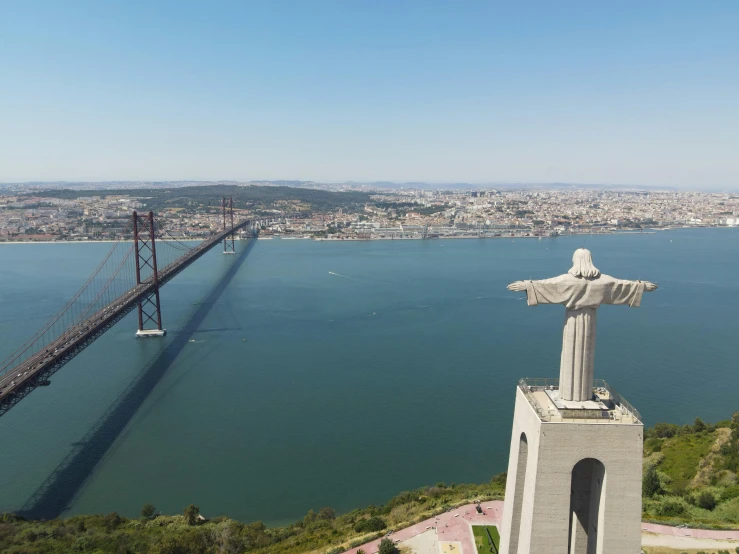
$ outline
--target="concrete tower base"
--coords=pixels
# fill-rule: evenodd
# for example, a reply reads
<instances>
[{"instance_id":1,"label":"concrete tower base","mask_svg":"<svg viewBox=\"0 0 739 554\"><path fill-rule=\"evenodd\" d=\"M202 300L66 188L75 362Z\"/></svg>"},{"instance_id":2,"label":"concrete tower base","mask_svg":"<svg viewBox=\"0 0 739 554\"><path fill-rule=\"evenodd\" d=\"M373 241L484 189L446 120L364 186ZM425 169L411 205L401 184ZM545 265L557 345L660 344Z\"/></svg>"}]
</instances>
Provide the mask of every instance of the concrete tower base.
<instances>
[{"instance_id":1,"label":"concrete tower base","mask_svg":"<svg viewBox=\"0 0 739 554\"><path fill-rule=\"evenodd\" d=\"M153 329L149 330L137 330L136 337L140 338L161 337L166 336L166 330L162 329L161 330L157 329Z\"/></svg>"},{"instance_id":2,"label":"concrete tower base","mask_svg":"<svg viewBox=\"0 0 739 554\"><path fill-rule=\"evenodd\" d=\"M570 402L559 399L555 380L521 380L517 391L501 535L500 554L639 554L641 550L641 495L643 426L639 414L603 381L595 382L593 401Z\"/></svg>"}]
</instances>

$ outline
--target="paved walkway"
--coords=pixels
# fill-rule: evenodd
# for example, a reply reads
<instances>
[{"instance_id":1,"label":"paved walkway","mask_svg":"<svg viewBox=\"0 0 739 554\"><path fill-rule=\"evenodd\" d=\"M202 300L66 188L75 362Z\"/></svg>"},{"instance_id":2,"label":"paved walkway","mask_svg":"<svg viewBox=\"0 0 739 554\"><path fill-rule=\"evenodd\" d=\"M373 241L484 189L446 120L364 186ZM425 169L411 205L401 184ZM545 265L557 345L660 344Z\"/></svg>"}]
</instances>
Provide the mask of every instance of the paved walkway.
<instances>
[{"instance_id":1,"label":"paved walkway","mask_svg":"<svg viewBox=\"0 0 739 554\"><path fill-rule=\"evenodd\" d=\"M396 542L403 542L427 531L436 531L436 540L446 542L460 542L462 547L462 554L474 554L476 550L470 525L500 525L502 517L503 501L482 502L484 514L480 514L476 512L474 503L457 508L398 531L388 536ZM377 554L380 538L359 547L348 550L348 554L355 554L360 547L368 554Z\"/></svg>"},{"instance_id":2,"label":"paved walkway","mask_svg":"<svg viewBox=\"0 0 739 554\"><path fill-rule=\"evenodd\" d=\"M477 514L474 504L465 505L398 531L388 536L395 542L401 542L409 546L419 546L423 544L422 551L428 550L432 543L460 543L462 548L461 554L475 554L476 550L470 525L496 525L500 530L503 508L503 501L482 502L483 514ZM644 546L667 546L675 548L725 548L738 546L739 542L725 542L729 541L739 541L739 531L727 531L681 528L658 524L642 523L642 541ZM360 547L368 554L377 554L380 538L346 552L355 554ZM413 538L423 534L423 538ZM436 533L432 538L431 533Z\"/></svg>"},{"instance_id":3,"label":"paved walkway","mask_svg":"<svg viewBox=\"0 0 739 554\"><path fill-rule=\"evenodd\" d=\"M688 549L695 550L706 550L712 553L722 549L728 550L733 554L735 547L739 546L739 542L732 540L718 540L706 538L697 538L689 536L659 535L646 532L642 534L642 546L656 546L672 548L678 550L684 550Z\"/></svg>"},{"instance_id":4,"label":"paved walkway","mask_svg":"<svg viewBox=\"0 0 739 554\"><path fill-rule=\"evenodd\" d=\"M650 532L655 534L679 537L686 537L701 538L719 540L734 540L739 541L739 531L734 530L732 531L710 530L702 529L680 528L664 525L648 523L642 523L642 531Z\"/></svg>"},{"instance_id":5,"label":"paved walkway","mask_svg":"<svg viewBox=\"0 0 739 554\"><path fill-rule=\"evenodd\" d=\"M409 548L414 554L439 554L439 544L436 536L436 532L433 528L413 537L402 541L402 545Z\"/></svg>"}]
</instances>

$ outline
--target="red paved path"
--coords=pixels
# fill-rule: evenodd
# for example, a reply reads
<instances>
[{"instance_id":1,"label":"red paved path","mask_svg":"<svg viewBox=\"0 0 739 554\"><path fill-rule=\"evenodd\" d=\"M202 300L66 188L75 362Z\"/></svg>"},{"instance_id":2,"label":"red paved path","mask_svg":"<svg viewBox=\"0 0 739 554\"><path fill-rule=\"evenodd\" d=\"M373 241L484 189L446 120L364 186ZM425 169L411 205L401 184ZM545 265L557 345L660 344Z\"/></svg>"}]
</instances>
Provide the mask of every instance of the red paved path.
<instances>
[{"instance_id":1,"label":"red paved path","mask_svg":"<svg viewBox=\"0 0 739 554\"><path fill-rule=\"evenodd\" d=\"M646 523L642 523L642 530L662 535L666 535L680 537L688 536L689 537L722 540L739 540L739 531L729 531L683 528L679 528L665 525Z\"/></svg>"},{"instance_id":2,"label":"red paved path","mask_svg":"<svg viewBox=\"0 0 739 554\"><path fill-rule=\"evenodd\" d=\"M461 541L463 554L475 554L476 551L470 525L497 525L500 530L503 508L503 501L491 501L482 503L484 514L478 514L475 509L475 504L468 504L393 533L390 537L395 541L402 541L423 533L430 526L436 528L439 541ZM739 540L739 531L727 531L679 528L660 524L642 523L642 530L662 535L723 540ZM348 554L355 554L360 547L368 554L375 554L378 550L380 538L359 547L348 550Z\"/></svg>"},{"instance_id":3,"label":"red paved path","mask_svg":"<svg viewBox=\"0 0 739 554\"><path fill-rule=\"evenodd\" d=\"M469 504L444 513L393 533L390 538L396 541L402 541L415 536L426 531L428 526L435 526L439 541L461 541L463 554L472 554L476 553L470 526L471 524L488 525L500 525L502 515L503 501L482 502L484 514L477 514L474 504ZM375 554L378 550L378 546L381 539L378 539L347 551L351 554L355 554L358 548L362 548L367 554Z\"/></svg>"}]
</instances>

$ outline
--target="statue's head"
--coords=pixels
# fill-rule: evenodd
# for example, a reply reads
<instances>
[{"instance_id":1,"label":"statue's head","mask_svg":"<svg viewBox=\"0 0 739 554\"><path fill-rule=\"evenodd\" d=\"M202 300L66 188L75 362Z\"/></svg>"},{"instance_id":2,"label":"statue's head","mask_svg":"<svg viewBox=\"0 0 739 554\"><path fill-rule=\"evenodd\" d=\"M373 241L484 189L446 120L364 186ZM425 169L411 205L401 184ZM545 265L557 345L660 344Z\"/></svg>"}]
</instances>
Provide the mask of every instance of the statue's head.
<instances>
[{"instance_id":1,"label":"statue's head","mask_svg":"<svg viewBox=\"0 0 739 554\"><path fill-rule=\"evenodd\" d=\"M578 248L573 255L573 267L567 272L576 277L589 278L596 278L600 276L600 272L593 264L590 251L584 248Z\"/></svg>"}]
</instances>

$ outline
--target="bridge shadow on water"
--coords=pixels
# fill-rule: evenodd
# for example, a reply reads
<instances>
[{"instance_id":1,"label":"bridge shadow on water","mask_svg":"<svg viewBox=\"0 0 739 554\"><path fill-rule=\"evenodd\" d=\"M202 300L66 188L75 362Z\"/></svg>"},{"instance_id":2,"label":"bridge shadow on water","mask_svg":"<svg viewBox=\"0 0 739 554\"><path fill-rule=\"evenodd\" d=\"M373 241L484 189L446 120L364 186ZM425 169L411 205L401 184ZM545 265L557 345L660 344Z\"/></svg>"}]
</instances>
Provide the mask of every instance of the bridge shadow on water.
<instances>
[{"instance_id":1,"label":"bridge shadow on water","mask_svg":"<svg viewBox=\"0 0 739 554\"><path fill-rule=\"evenodd\" d=\"M186 345L243 264L256 241L250 240L202 301L187 319L179 332L168 335L166 346L152 361L148 363L137 377L123 392L80 441L73 443L73 448L22 507L18 514L31 519L52 519L58 517L66 510L96 467L139 409L148 396Z\"/></svg>"}]
</instances>

